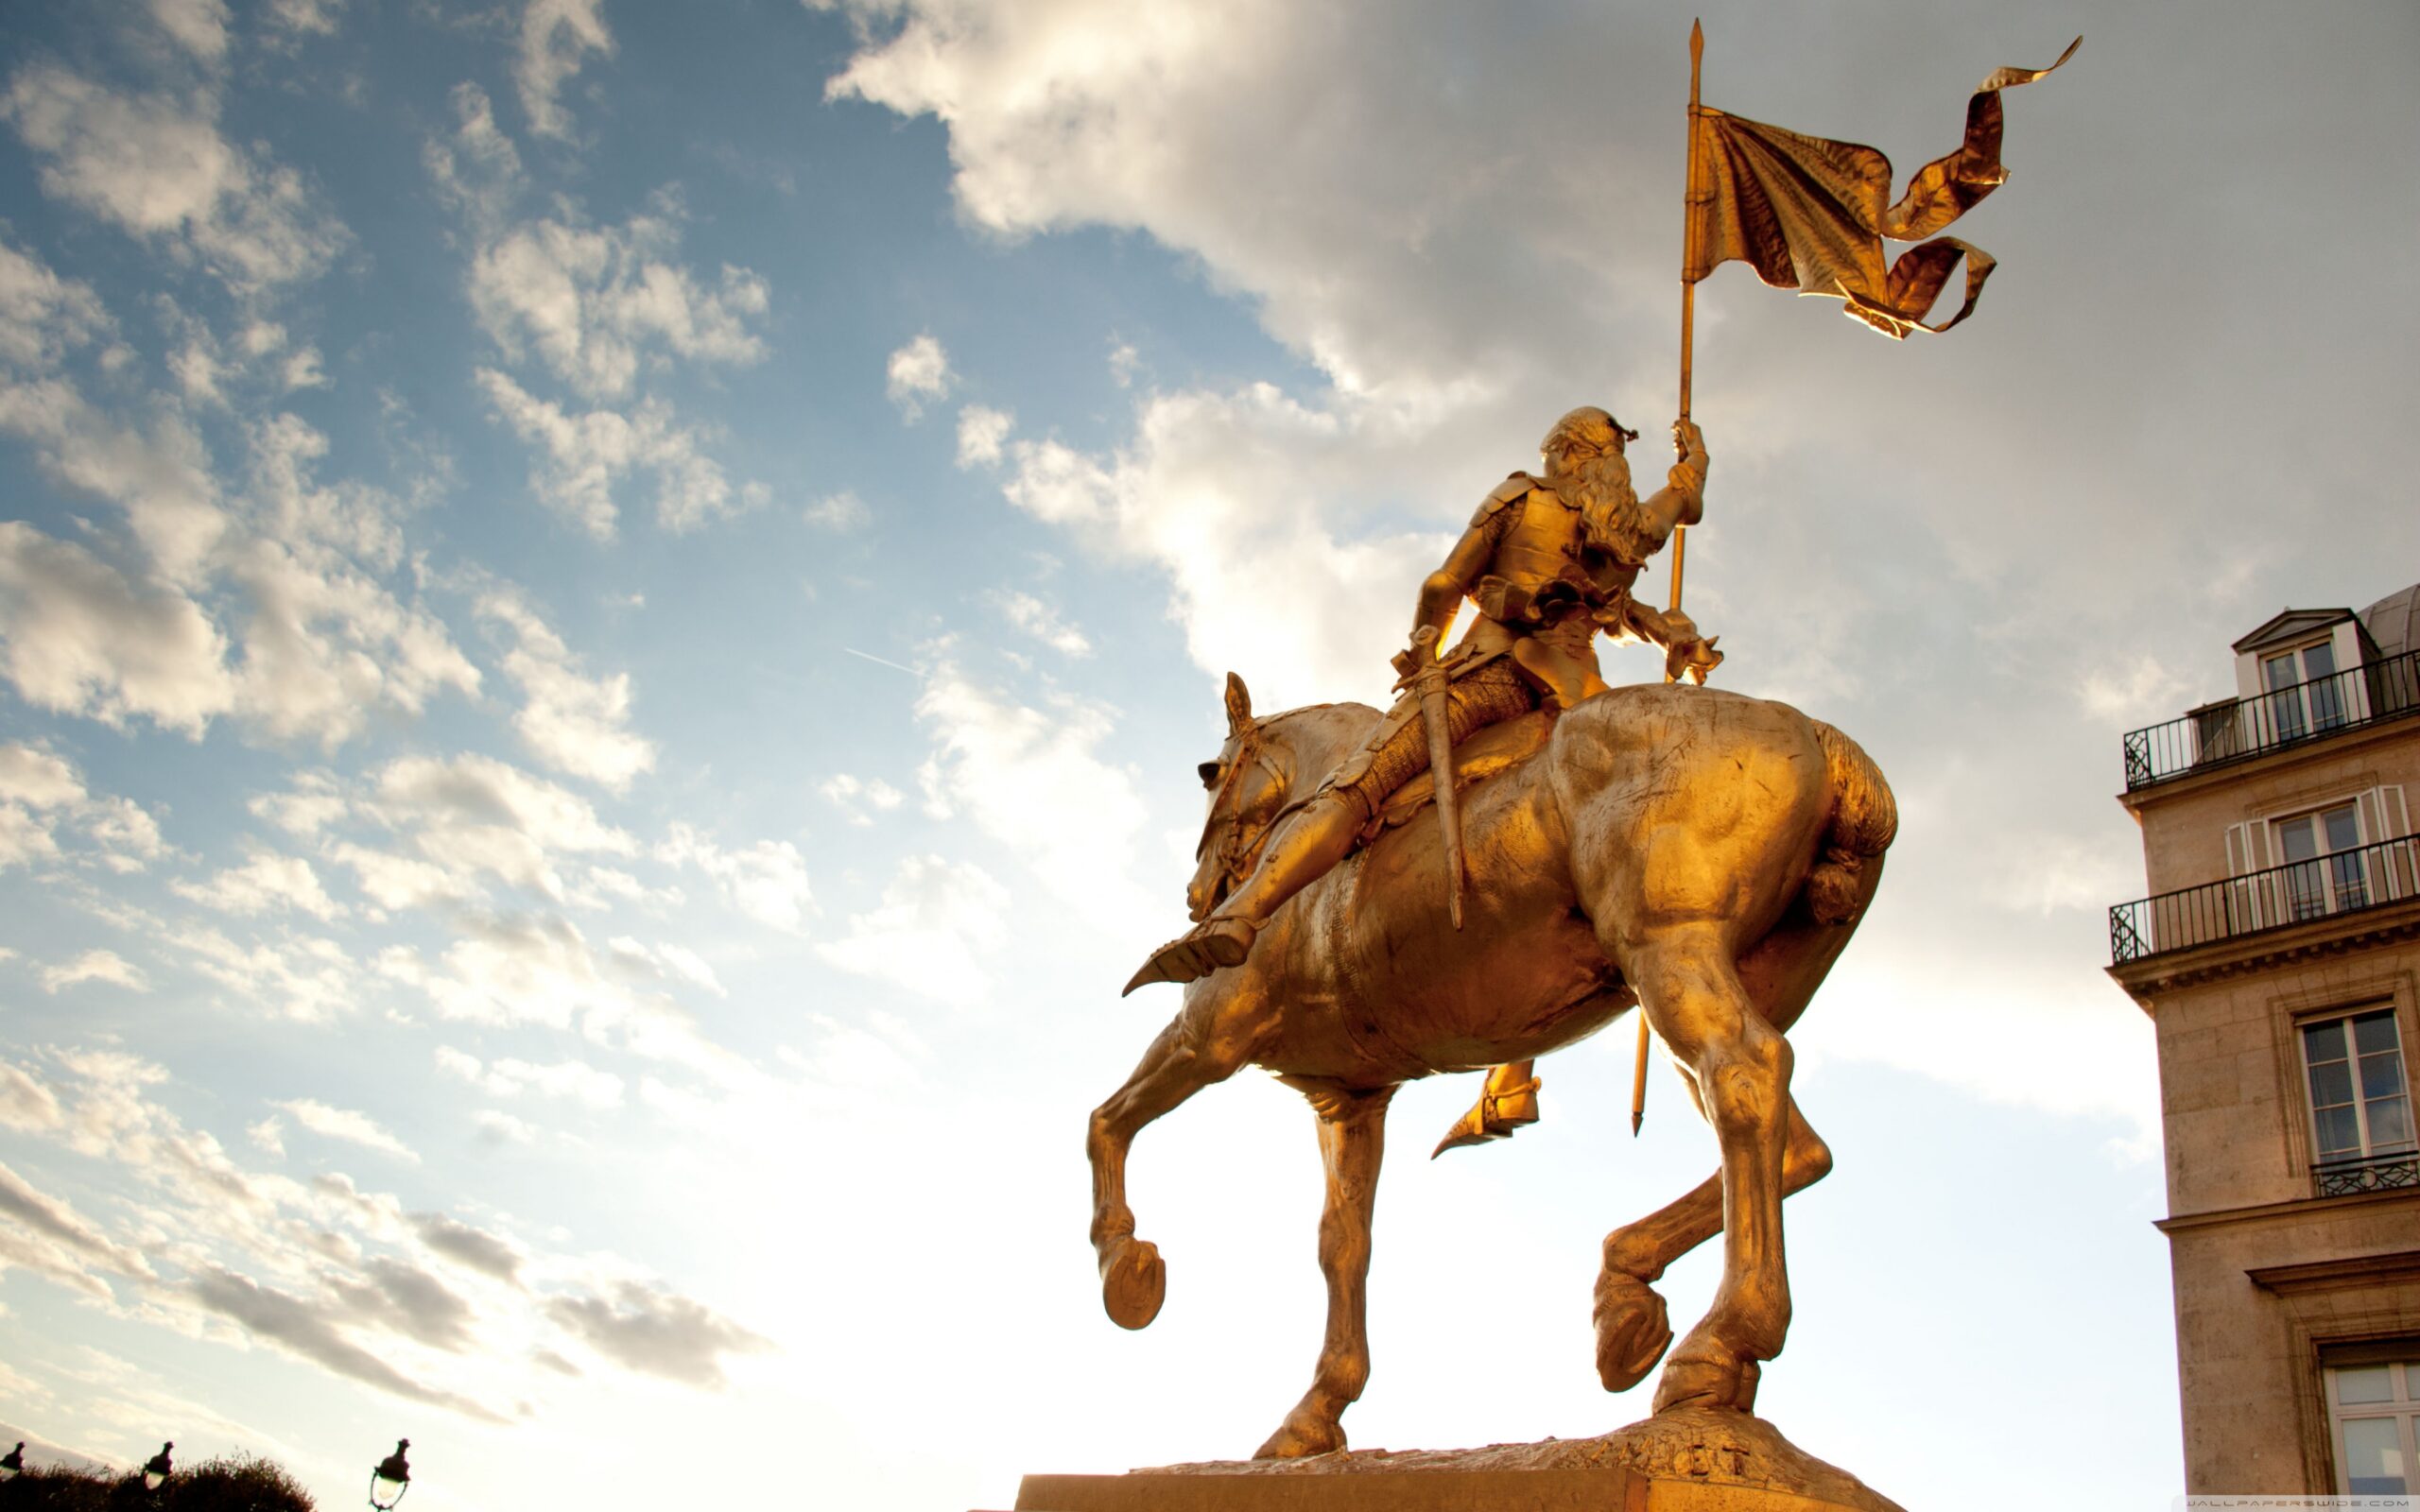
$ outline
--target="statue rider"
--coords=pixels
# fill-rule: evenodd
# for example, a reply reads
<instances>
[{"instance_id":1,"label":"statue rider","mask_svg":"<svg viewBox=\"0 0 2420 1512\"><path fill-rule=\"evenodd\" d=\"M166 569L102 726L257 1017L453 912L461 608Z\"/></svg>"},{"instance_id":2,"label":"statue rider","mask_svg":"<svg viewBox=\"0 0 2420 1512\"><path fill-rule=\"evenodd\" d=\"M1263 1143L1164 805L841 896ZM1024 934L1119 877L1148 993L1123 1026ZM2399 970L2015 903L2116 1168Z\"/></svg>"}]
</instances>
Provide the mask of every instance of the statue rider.
<instances>
[{"instance_id":1,"label":"statue rider","mask_svg":"<svg viewBox=\"0 0 2420 1512\"><path fill-rule=\"evenodd\" d=\"M1632 590L1643 566L1679 526L1699 522L1709 461L1699 428L1684 419L1672 426L1678 459L1664 488L1642 503L1632 487L1624 447L1638 437L1601 409L1587 405L1562 417L1541 443L1544 477L1515 471L1484 501L1442 566L1423 582L1414 613L1412 645L1394 659L1404 690L1427 662L1465 595L1478 609L1470 628L1444 660L1447 726L1452 742L1545 705L1561 711L1605 688L1592 644L1599 630L1662 647L1668 682L1686 674L1699 683L1723 658L1685 614L1638 602ZM1194 930L1157 950L1128 986L1189 981L1245 960L1259 929L1285 902L1348 855L1391 795L1431 765L1419 697L1407 693L1385 716L1374 736L1275 827L1249 878ZM1446 1144L1494 1137L1534 1119L1534 1082L1526 1062L1492 1073L1488 1092Z\"/></svg>"}]
</instances>

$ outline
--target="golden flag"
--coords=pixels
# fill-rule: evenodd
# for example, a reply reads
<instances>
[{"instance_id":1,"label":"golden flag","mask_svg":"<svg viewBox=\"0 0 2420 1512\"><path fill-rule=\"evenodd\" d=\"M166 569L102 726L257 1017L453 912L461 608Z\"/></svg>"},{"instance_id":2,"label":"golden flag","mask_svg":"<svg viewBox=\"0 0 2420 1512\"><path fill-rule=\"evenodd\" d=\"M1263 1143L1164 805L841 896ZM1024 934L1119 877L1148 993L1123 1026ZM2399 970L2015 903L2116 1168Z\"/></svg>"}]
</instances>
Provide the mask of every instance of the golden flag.
<instances>
[{"instance_id":1,"label":"golden flag","mask_svg":"<svg viewBox=\"0 0 2420 1512\"><path fill-rule=\"evenodd\" d=\"M1848 315L1898 340L1913 330L1945 332L1971 314L1996 260L1956 237L1937 237L1907 250L1885 269L1881 241L1929 238L2007 180L1999 159L2003 123L2000 91L2042 78L2068 60L2080 44L2080 36L2048 69L1997 69L1971 96L1962 146L1919 171L1897 202L1886 204L1893 173L1886 156L1872 147L1808 136L1697 106L1693 117L1690 257L1683 277L1694 284L1725 260L1746 261L1769 285L1844 300ZM1962 254L1966 262L1965 301L1955 317L1937 326L1925 320Z\"/></svg>"}]
</instances>

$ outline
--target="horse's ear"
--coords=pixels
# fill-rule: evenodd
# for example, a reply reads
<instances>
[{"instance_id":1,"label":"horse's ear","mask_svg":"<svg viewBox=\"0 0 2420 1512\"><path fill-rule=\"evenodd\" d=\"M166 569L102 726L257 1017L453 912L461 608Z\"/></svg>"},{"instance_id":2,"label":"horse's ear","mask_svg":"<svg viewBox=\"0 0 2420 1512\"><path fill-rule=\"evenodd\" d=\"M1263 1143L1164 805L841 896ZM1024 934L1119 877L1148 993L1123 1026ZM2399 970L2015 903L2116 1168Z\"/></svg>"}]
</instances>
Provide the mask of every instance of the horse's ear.
<instances>
[{"instance_id":1,"label":"horse's ear","mask_svg":"<svg viewBox=\"0 0 2420 1512\"><path fill-rule=\"evenodd\" d=\"M1225 704L1231 736L1238 735L1250 729L1253 723L1248 688L1238 675L1230 672L1227 677L1225 690Z\"/></svg>"}]
</instances>

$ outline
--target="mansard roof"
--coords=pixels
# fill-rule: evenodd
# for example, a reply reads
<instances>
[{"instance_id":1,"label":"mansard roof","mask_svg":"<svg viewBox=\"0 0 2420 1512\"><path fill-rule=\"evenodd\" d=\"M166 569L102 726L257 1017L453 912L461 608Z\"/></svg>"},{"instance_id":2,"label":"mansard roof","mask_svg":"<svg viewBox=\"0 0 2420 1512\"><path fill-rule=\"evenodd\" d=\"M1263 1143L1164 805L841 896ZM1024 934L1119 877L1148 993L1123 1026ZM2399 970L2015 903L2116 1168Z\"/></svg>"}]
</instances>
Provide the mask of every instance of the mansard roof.
<instances>
[{"instance_id":1,"label":"mansard roof","mask_svg":"<svg viewBox=\"0 0 2420 1512\"><path fill-rule=\"evenodd\" d=\"M2381 657L2390 658L2420 648L2420 584L2414 584L2383 598L2363 610L2360 616L2376 644Z\"/></svg>"}]
</instances>

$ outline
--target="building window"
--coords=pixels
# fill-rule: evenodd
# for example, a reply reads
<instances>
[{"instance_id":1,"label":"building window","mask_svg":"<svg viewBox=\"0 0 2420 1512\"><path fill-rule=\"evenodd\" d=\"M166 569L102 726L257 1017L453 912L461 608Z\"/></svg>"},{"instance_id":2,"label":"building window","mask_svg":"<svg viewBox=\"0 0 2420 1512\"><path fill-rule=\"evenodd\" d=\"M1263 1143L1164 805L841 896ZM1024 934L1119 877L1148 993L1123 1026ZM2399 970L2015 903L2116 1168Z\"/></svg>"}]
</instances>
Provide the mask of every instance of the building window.
<instances>
[{"instance_id":1,"label":"building window","mask_svg":"<svg viewBox=\"0 0 2420 1512\"><path fill-rule=\"evenodd\" d=\"M2359 850L2362 842L2356 804L2347 802L2325 810L2273 821L2278 851L2287 868L2282 873L2284 899L2290 919L2299 921L2343 910L2366 907L2371 900Z\"/></svg>"},{"instance_id":2,"label":"building window","mask_svg":"<svg viewBox=\"0 0 2420 1512\"><path fill-rule=\"evenodd\" d=\"M2345 718L2342 692L2336 680L2332 643L2325 642L2262 658L2261 670L2268 718L2276 740L2285 741L2342 725Z\"/></svg>"},{"instance_id":3,"label":"building window","mask_svg":"<svg viewBox=\"0 0 2420 1512\"><path fill-rule=\"evenodd\" d=\"M2301 1035L2313 1129L2314 1171L2320 1196L2420 1185L2420 1144L2415 1144L2410 1091L2394 1008L2384 1005L2302 1024Z\"/></svg>"},{"instance_id":4,"label":"building window","mask_svg":"<svg viewBox=\"0 0 2420 1512\"><path fill-rule=\"evenodd\" d=\"M2338 1492L2346 1495L2410 1495L2420 1484L2414 1469L2420 1462L2420 1443L2415 1443L2415 1418L2420 1418L2420 1346L2409 1343L2383 1350L2366 1346L2360 1353L2399 1355L2368 1363L2333 1365L2325 1372L2336 1454Z\"/></svg>"}]
</instances>

